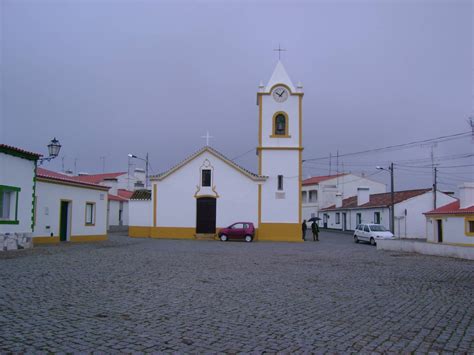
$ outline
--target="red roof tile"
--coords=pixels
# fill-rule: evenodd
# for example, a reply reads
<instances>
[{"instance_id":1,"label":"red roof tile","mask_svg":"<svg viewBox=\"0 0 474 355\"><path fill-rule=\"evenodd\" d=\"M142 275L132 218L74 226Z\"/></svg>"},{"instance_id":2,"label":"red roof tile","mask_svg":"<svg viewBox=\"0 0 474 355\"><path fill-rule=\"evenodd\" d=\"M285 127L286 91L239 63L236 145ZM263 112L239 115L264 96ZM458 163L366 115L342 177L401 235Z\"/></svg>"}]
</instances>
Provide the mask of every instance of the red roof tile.
<instances>
[{"instance_id":1,"label":"red roof tile","mask_svg":"<svg viewBox=\"0 0 474 355\"><path fill-rule=\"evenodd\" d=\"M76 179L78 177L73 177L63 174L38 167L36 176L39 178L64 182L84 186L99 188L104 190L108 190L110 188L105 186L97 184L84 182Z\"/></svg>"},{"instance_id":2,"label":"red roof tile","mask_svg":"<svg viewBox=\"0 0 474 355\"><path fill-rule=\"evenodd\" d=\"M15 147L4 144L0 144L0 151L7 153L9 151L18 153L31 156L32 158L36 158L36 159L42 156L42 154L40 154L24 150L20 148Z\"/></svg>"},{"instance_id":3,"label":"red roof tile","mask_svg":"<svg viewBox=\"0 0 474 355\"><path fill-rule=\"evenodd\" d=\"M456 214L474 214L474 205L461 209L460 206L460 201L458 200L451 203L438 208L429 212L425 213L425 215Z\"/></svg>"},{"instance_id":4,"label":"red roof tile","mask_svg":"<svg viewBox=\"0 0 474 355\"><path fill-rule=\"evenodd\" d=\"M317 176L306 179L302 181L302 185L314 185L324 181L329 180L346 175L349 175L346 173L340 173L342 174L331 175L321 176Z\"/></svg>"},{"instance_id":5,"label":"red roof tile","mask_svg":"<svg viewBox=\"0 0 474 355\"><path fill-rule=\"evenodd\" d=\"M131 191L124 189L118 189L118 196L119 196L128 200L129 199L130 199L133 194L133 191Z\"/></svg>"},{"instance_id":6,"label":"red roof tile","mask_svg":"<svg viewBox=\"0 0 474 355\"><path fill-rule=\"evenodd\" d=\"M74 178L80 181L88 183L98 184L103 181L107 179L111 179L116 178L121 175L127 174L127 172L116 172L112 173L107 173L99 174L87 175L75 176Z\"/></svg>"},{"instance_id":7,"label":"red roof tile","mask_svg":"<svg viewBox=\"0 0 474 355\"><path fill-rule=\"evenodd\" d=\"M108 199L113 201L128 202L128 199L115 195L109 193L108 195Z\"/></svg>"},{"instance_id":8,"label":"red roof tile","mask_svg":"<svg viewBox=\"0 0 474 355\"><path fill-rule=\"evenodd\" d=\"M372 208L381 207L388 207L391 203L391 193L390 192L386 193L373 194L369 196L369 202L359 206L357 204L357 196L353 196L345 199L343 201L342 207L337 208L333 205L329 207L321 209L321 211L324 211L340 209ZM394 203L396 204L406 200L423 194L432 190L430 188L426 188L422 189L399 191L394 193Z\"/></svg>"}]
</instances>

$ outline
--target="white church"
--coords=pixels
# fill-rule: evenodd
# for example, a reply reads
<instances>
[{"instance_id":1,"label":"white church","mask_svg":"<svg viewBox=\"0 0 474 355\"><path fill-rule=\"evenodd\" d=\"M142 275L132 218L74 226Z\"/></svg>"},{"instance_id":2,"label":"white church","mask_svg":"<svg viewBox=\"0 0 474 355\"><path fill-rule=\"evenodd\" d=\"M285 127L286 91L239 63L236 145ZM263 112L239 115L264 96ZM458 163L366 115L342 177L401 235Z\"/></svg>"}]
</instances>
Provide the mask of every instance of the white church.
<instances>
[{"instance_id":1,"label":"white church","mask_svg":"<svg viewBox=\"0 0 474 355\"><path fill-rule=\"evenodd\" d=\"M209 146L204 147L167 171L151 177L151 193L137 192L130 201L129 212L129 233L131 237L177 238L193 239L216 234L219 228L226 227L235 222L252 222L256 229L255 240L272 241L302 242L301 231L302 212L301 208L302 170L302 105L303 93L301 84L294 86L279 60L267 85L260 84L257 95L258 115L258 173L249 172Z\"/></svg>"}]
</instances>

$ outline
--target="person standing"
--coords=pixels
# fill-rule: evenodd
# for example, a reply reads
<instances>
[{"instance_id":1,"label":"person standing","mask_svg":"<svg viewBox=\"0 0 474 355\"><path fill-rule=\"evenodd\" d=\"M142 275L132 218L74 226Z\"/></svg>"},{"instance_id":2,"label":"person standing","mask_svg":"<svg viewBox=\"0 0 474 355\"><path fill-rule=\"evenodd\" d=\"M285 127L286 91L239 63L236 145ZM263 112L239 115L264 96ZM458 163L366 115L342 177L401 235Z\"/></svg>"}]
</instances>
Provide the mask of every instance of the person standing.
<instances>
[{"instance_id":1,"label":"person standing","mask_svg":"<svg viewBox=\"0 0 474 355\"><path fill-rule=\"evenodd\" d=\"M302 238L304 242L305 238L305 237L307 229L306 220L303 220L302 227Z\"/></svg>"},{"instance_id":2,"label":"person standing","mask_svg":"<svg viewBox=\"0 0 474 355\"><path fill-rule=\"evenodd\" d=\"M319 227L315 220L314 222L313 220L311 227L313 236L313 241L319 241Z\"/></svg>"}]
</instances>

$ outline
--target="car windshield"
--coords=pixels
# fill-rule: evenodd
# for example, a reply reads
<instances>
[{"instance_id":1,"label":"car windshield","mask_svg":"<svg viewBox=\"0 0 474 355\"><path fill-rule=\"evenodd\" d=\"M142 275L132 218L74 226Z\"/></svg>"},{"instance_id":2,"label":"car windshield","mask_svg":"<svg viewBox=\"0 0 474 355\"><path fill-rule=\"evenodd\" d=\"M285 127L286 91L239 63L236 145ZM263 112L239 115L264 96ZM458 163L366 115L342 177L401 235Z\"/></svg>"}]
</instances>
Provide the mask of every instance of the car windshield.
<instances>
[{"instance_id":1,"label":"car windshield","mask_svg":"<svg viewBox=\"0 0 474 355\"><path fill-rule=\"evenodd\" d=\"M380 225L371 225L370 228L371 231L381 231L379 232L387 231L387 230L384 226Z\"/></svg>"}]
</instances>

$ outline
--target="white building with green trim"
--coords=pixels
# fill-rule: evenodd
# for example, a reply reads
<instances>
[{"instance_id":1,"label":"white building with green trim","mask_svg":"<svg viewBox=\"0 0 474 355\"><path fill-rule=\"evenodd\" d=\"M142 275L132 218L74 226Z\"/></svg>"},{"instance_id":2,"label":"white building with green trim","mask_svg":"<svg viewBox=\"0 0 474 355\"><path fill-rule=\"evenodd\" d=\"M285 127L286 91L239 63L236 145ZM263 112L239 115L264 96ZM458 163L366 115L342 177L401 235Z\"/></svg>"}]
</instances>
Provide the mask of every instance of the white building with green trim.
<instances>
[{"instance_id":1,"label":"white building with green trim","mask_svg":"<svg viewBox=\"0 0 474 355\"><path fill-rule=\"evenodd\" d=\"M34 200L36 184L35 183L35 174L37 161L41 155L3 144L0 144L0 251L27 247L31 246L31 238L35 223L34 212L35 201Z\"/></svg>"}]
</instances>

